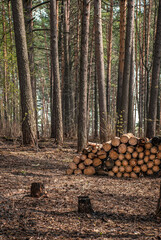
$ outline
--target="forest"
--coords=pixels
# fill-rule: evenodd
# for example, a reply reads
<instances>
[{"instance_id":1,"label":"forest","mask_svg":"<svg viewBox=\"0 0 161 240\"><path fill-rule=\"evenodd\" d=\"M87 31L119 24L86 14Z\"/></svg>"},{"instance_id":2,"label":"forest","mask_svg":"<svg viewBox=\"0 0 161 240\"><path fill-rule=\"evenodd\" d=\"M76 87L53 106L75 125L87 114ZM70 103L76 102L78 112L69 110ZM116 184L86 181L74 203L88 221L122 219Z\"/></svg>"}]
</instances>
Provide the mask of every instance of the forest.
<instances>
[{"instance_id":1,"label":"forest","mask_svg":"<svg viewBox=\"0 0 161 240\"><path fill-rule=\"evenodd\" d=\"M139 239L156 240L161 238L161 86L161 0L34 0L0 0L0 163L0 205L0 239L4 240L71 239L77 240L84 239Z\"/></svg>"}]
</instances>

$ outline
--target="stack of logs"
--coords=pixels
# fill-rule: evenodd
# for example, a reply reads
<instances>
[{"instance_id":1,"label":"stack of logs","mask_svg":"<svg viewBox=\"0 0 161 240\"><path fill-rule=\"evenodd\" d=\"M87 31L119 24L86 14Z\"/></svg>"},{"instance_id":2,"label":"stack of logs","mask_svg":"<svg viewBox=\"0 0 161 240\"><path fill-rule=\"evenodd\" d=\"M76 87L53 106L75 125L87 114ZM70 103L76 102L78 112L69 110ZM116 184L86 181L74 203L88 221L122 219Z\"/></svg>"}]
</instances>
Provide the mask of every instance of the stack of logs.
<instances>
[{"instance_id":1,"label":"stack of logs","mask_svg":"<svg viewBox=\"0 0 161 240\"><path fill-rule=\"evenodd\" d=\"M142 175L152 175L159 172L161 168L161 138L156 137L150 140L146 138L141 138L139 139L132 134L128 133L123 135L119 138L120 137L114 137L111 141L101 144L92 143L88 143L88 147L84 149L80 155L74 157L73 161L69 165L69 169L67 169L67 174L80 174L84 173L86 175L101 174L105 174L111 176L136 178Z\"/></svg>"}]
</instances>

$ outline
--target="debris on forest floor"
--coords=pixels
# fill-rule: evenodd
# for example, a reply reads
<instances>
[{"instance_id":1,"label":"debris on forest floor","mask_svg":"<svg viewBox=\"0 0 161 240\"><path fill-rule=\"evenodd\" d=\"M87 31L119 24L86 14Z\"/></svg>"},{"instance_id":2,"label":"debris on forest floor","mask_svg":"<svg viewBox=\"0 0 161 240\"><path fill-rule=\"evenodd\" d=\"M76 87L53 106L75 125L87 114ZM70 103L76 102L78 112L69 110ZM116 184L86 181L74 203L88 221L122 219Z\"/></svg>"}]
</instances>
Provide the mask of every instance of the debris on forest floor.
<instances>
[{"instance_id":1,"label":"debris on forest floor","mask_svg":"<svg viewBox=\"0 0 161 240\"><path fill-rule=\"evenodd\" d=\"M0 181L0 202L1 206L0 211L0 240L24 240L28 239L33 240L51 240L55 239L62 240L70 239L79 240L93 239L102 240L112 240L124 239L129 240L133 239L144 240L156 240L161 238L161 222L155 216L159 193L160 179L151 177L134 179L116 178L109 178L102 176L70 175L66 175L65 172L73 155L76 155L76 147L71 152L70 146L73 143L67 142L64 149L69 149L70 151L55 151L56 147L52 150L47 148L38 152L30 150L28 152L26 147L21 150L21 146L10 144L0 145L0 153L3 147L4 153L11 152L8 154L0 154L0 168L1 168ZM30 187L33 182L41 182L45 185L45 189L48 197L32 198L30 195ZM78 196L89 196L94 213L78 213ZM54 153L52 157L46 159L46 152Z\"/></svg>"}]
</instances>

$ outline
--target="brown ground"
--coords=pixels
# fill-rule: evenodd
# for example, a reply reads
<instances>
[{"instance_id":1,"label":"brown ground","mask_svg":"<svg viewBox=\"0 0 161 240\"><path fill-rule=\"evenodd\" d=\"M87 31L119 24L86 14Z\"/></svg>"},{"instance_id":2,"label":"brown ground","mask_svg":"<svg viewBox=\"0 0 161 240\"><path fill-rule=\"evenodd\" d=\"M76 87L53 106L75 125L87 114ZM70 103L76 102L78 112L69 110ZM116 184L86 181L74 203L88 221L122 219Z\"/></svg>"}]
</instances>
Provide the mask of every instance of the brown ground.
<instances>
[{"instance_id":1,"label":"brown ground","mask_svg":"<svg viewBox=\"0 0 161 240\"><path fill-rule=\"evenodd\" d=\"M94 176L90 177L82 176L67 176L65 172L76 151L73 143L68 142L62 149L55 146L52 141L48 142L40 142L41 149L38 151L20 146L16 143L5 141L1 138L0 143L0 240L10 240L14 239L18 240L57 239L70 239L74 240L83 239L110 239L114 240L121 239L145 239L149 240L154 239L161 239L161 222L155 218L155 212L159 191L160 178L155 178L125 179L108 178L107 176ZM78 214L77 210L78 204L78 195L89 195L95 213L91 214ZM30 197L30 187L32 182L43 182L47 191L47 196L35 199Z\"/></svg>"}]
</instances>

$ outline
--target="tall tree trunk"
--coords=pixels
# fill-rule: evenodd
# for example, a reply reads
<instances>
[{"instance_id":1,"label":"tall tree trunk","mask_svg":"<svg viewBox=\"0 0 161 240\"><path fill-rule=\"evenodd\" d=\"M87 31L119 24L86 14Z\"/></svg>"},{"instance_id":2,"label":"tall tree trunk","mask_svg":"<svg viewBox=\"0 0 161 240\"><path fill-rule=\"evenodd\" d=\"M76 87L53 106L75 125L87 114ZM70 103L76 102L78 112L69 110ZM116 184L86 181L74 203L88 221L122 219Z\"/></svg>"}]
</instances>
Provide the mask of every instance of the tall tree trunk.
<instances>
[{"instance_id":1,"label":"tall tree trunk","mask_svg":"<svg viewBox=\"0 0 161 240\"><path fill-rule=\"evenodd\" d=\"M55 112L56 116L55 120L56 128L56 141L58 144L62 144L63 142L63 132L62 113L61 92L60 83L59 67L58 48L58 40L57 21L57 12L56 1L54 0L50 0L50 4L51 30L51 49L52 65L54 81L54 86L53 96L55 93L55 101L53 105L53 108L55 108Z\"/></svg>"},{"instance_id":2,"label":"tall tree trunk","mask_svg":"<svg viewBox=\"0 0 161 240\"><path fill-rule=\"evenodd\" d=\"M99 99L100 117L100 135L101 141L105 142L108 138L107 133L107 109L106 100L105 81L104 61L103 44L102 31L101 4L101 0L94 0L94 12L95 32L95 42L96 60L96 64L98 80L99 95Z\"/></svg>"},{"instance_id":3,"label":"tall tree trunk","mask_svg":"<svg viewBox=\"0 0 161 240\"><path fill-rule=\"evenodd\" d=\"M3 53L4 69L4 78L3 85L4 85L3 89L4 93L3 91L4 98L3 96L4 102L4 121L5 119L6 129L8 126L7 127L8 123L8 94L7 92L8 88L7 77L8 79L7 74L7 45L6 28L5 11L4 1L5 2L4 0L2 2L2 16L3 32Z\"/></svg>"},{"instance_id":4,"label":"tall tree trunk","mask_svg":"<svg viewBox=\"0 0 161 240\"><path fill-rule=\"evenodd\" d=\"M157 107L158 88L159 77L160 71L161 51L161 0L159 0L158 17L157 24L157 28L155 44L154 53L153 65L152 74L152 79L150 97L149 110L148 114L147 129L147 137L151 138L155 136L156 128Z\"/></svg>"},{"instance_id":5,"label":"tall tree trunk","mask_svg":"<svg viewBox=\"0 0 161 240\"><path fill-rule=\"evenodd\" d=\"M83 0L83 9L82 24L81 43L81 48L80 67L80 84L79 91L80 95L79 100L79 109L78 128L78 151L81 151L86 146L87 142L87 86L88 66L88 44L89 26L90 8L90 4L88 0Z\"/></svg>"},{"instance_id":6,"label":"tall tree trunk","mask_svg":"<svg viewBox=\"0 0 161 240\"><path fill-rule=\"evenodd\" d=\"M38 126L37 111L37 107L36 90L36 81L35 72L34 55L34 51L33 34L33 24L32 7L32 0L23 0L24 12L25 21L26 35L27 39L28 55L30 71L31 80L32 92L33 99L35 112L36 121L37 129L37 133L38 131Z\"/></svg>"},{"instance_id":7,"label":"tall tree trunk","mask_svg":"<svg viewBox=\"0 0 161 240\"><path fill-rule=\"evenodd\" d=\"M107 55L107 81L106 92L107 108L107 114L109 115L110 113L110 93L111 77L111 63L112 47L112 34L113 18L113 0L111 0L110 3L110 18L108 26L108 38ZM109 121L109 116L108 118Z\"/></svg>"},{"instance_id":8,"label":"tall tree trunk","mask_svg":"<svg viewBox=\"0 0 161 240\"><path fill-rule=\"evenodd\" d=\"M130 72L129 89L129 98L128 115L128 121L127 132L130 132L134 134L135 130L134 129L134 54L135 50L134 45L135 38L134 37L134 27L133 29L133 33L132 48L131 57L131 61L130 68L131 66Z\"/></svg>"},{"instance_id":9,"label":"tall tree trunk","mask_svg":"<svg viewBox=\"0 0 161 240\"><path fill-rule=\"evenodd\" d=\"M15 40L16 45L17 59L19 75L20 89L21 101L22 121L22 125L23 143L26 144L37 144L37 137L36 124L33 100L32 95L31 83L29 65L26 36L25 31L25 25L24 20L23 9L22 0L11 0L13 17L14 24Z\"/></svg>"},{"instance_id":10,"label":"tall tree trunk","mask_svg":"<svg viewBox=\"0 0 161 240\"><path fill-rule=\"evenodd\" d=\"M126 31L125 50L125 62L124 66L123 83L122 99L121 104L122 104L121 108L121 111L123 119L123 131L124 133L127 132L128 116L128 106L129 100L128 102L129 93L129 89L130 71L131 56L132 42L133 24L134 19L133 14L134 16L134 0L128 0L128 5L127 22Z\"/></svg>"},{"instance_id":11,"label":"tall tree trunk","mask_svg":"<svg viewBox=\"0 0 161 240\"><path fill-rule=\"evenodd\" d=\"M124 67L125 53L125 38L126 20L126 0L121 0L120 3L120 41L119 58L119 62L118 79L117 97L117 105L116 109L117 113L117 119L116 134L119 136L121 132L121 104L122 92L123 74Z\"/></svg>"},{"instance_id":12,"label":"tall tree trunk","mask_svg":"<svg viewBox=\"0 0 161 240\"><path fill-rule=\"evenodd\" d=\"M64 4L64 94L63 92L64 100L64 132L65 136L69 136L70 132L70 113L71 115L70 109L70 98L71 92L70 73L70 66L69 47L69 27L69 6L70 2L69 0L65 0L63 4Z\"/></svg>"},{"instance_id":13,"label":"tall tree trunk","mask_svg":"<svg viewBox=\"0 0 161 240\"><path fill-rule=\"evenodd\" d=\"M94 83L95 91L94 90L95 102L94 100L95 104L95 116L94 120L95 118L94 125L94 130L95 128L94 134L94 138L97 139L98 137L98 111L99 113L98 108L98 89L97 91L98 87L97 89L98 83L97 77L96 66L95 68L95 79Z\"/></svg>"}]
</instances>

